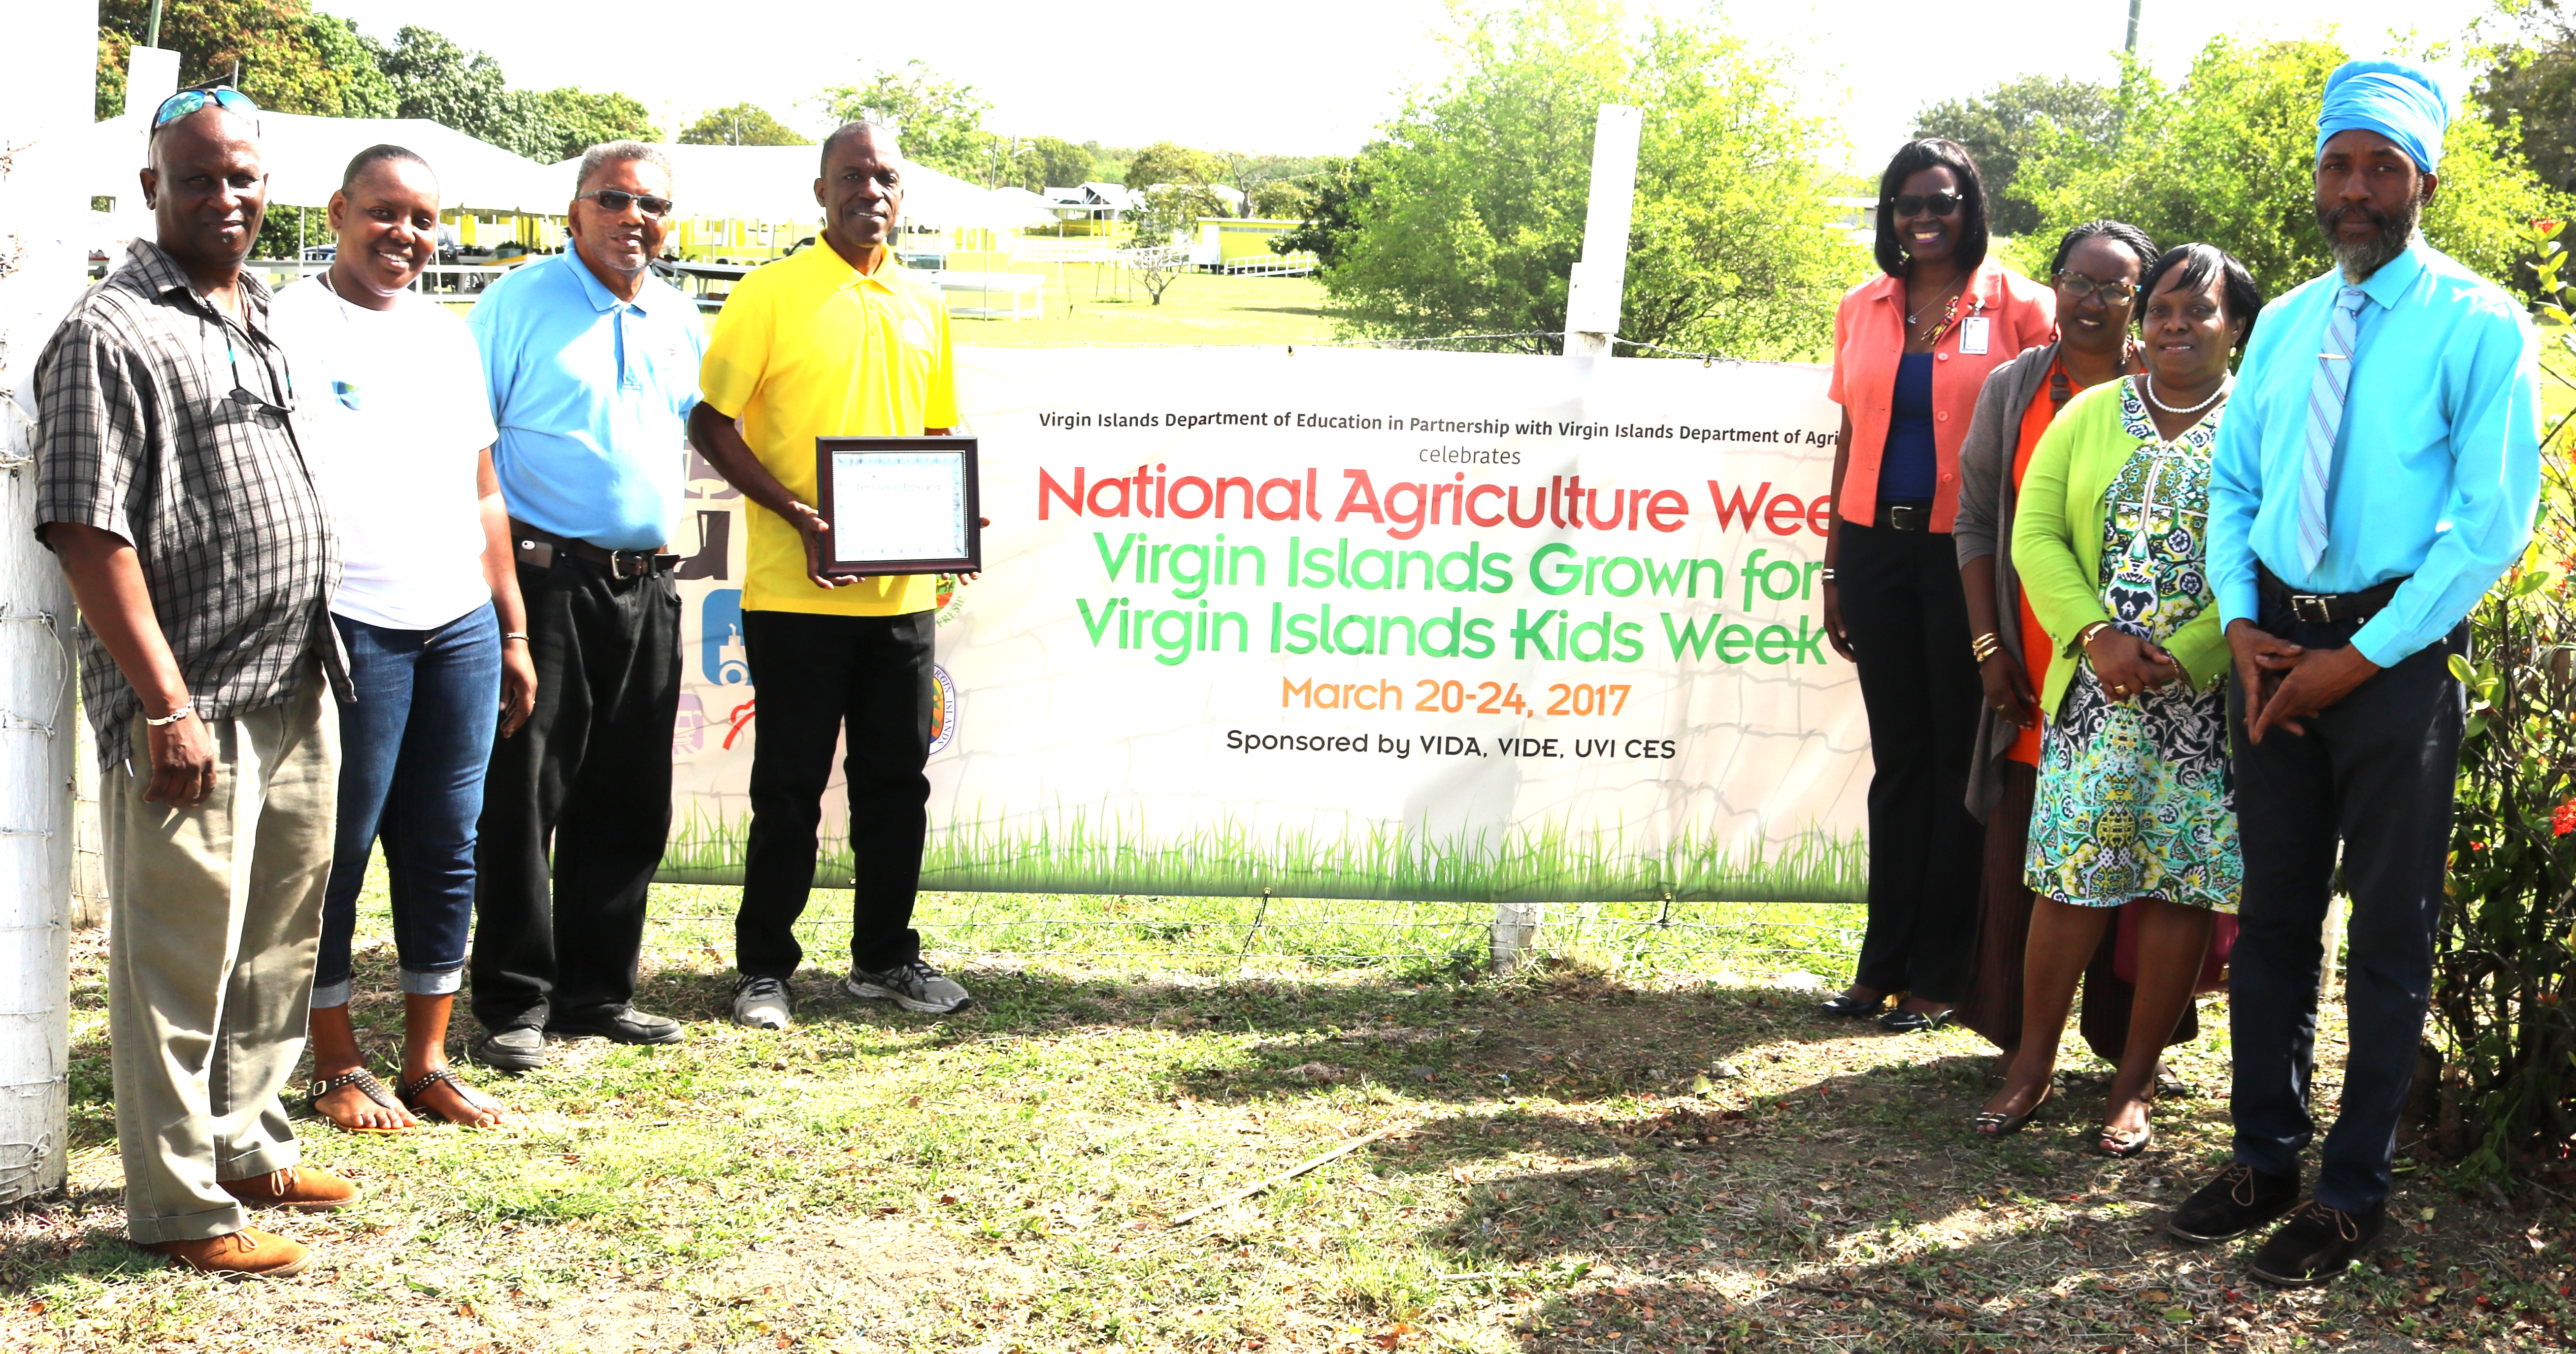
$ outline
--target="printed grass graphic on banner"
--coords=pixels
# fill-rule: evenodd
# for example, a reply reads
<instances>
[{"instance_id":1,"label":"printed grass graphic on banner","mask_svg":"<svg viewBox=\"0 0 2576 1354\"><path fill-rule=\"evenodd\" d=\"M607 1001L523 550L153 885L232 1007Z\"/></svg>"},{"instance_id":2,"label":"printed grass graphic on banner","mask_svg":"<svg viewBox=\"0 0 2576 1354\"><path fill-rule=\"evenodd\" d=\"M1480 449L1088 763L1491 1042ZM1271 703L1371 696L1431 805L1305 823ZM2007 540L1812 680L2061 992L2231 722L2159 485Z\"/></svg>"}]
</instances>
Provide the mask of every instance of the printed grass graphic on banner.
<instances>
[{"instance_id":1,"label":"printed grass graphic on banner","mask_svg":"<svg viewBox=\"0 0 2576 1354\"><path fill-rule=\"evenodd\" d=\"M1632 845L1615 829L1578 838L1554 821L1493 834L1462 832L1441 835L1359 823L1348 836L1284 830L1264 834L1231 821L1158 837L1137 818L1113 819L1079 808L1036 817L981 819L933 826L924 858L922 888L936 891L1110 894L1189 894L1496 903L1627 900L1861 902L1866 890L1866 854L1861 836L1808 829L1773 849L1760 837L1727 840L1686 831L1656 845ZM720 820L695 811L678 824L658 877L670 883L739 884L748 819ZM853 867L846 839L825 838L816 864L817 887L847 888Z\"/></svg>"}]
</instances>

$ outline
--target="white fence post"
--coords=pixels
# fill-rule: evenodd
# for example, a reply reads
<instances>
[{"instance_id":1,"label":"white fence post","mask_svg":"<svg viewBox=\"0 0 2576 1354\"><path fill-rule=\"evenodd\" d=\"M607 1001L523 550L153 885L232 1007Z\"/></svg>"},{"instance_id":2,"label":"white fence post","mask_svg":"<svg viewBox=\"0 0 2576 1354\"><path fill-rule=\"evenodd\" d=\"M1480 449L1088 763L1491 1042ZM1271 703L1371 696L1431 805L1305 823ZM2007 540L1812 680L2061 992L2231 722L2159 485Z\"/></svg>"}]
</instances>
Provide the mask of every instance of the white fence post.
<instances>
[{"instance_id":1,"label":"white fence post","mask_svg":"<svg viewBox=\"0 0 2576 1354\"><path fill-rule=\"evenodd\" d=\"M1599 108L1588 193L1583 251L1571 274L1564 350L1567 356L1606 356L1619 322L1642 121L1640 109L1614 104ZM1548 906L1537 902L1497 903L1491 935L1492 967L1507 972L1539 946Z\"/></svg>"},{"instance_id":2,"label":"white fence post","mask_svg":"<svg viewBox=\"0 0 2576 1354\"><path fill-rule=\"evenodd\" d=\"M94 1L13 9L0 67L10 97L0 103L0 1204L60 1190L66 1175L68 1025L67 934L70 874L76 844L71 815L76 684L68 644L73 608L54 558L33 540L32 368L53 328L84 282L86 201L79 174L93 105L98 13Z\"/></svg>"},{"instance_id":3,"label":"white fence post","mask_svg":"<svg viewBox=\"0 0 2576 1354\"><path fill-rule=\"evenodd\" d=\"M1581 256L1571 272L1564 351L1568 356L1607 356L1620 320L1628 239L1632 217L1635 178L1642 126L1642 110L1624 105L1603 105L1599 110L1588 195L1585 234Z\"/></svg>"}]
</instances>

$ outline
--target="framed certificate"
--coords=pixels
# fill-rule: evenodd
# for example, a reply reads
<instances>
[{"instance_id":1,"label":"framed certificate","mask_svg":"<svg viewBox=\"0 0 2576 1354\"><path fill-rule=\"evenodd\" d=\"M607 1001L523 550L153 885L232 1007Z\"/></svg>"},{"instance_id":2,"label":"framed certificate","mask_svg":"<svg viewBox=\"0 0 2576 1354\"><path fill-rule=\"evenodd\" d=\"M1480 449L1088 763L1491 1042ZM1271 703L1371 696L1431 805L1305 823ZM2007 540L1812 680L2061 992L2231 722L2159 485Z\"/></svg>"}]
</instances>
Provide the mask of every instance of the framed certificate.
<instances>
[{"instance_id":1,"label":"framed certificate","mask_svg":"<svg viewBox=\"0 0 2576 1354\"><path fill-rule=\"evenodd\" d=\"M978 442L974 437L818 437L818 506L829 526L825 534L823 574L831 577L981 571Z\"/></svg>"}]
</instances>

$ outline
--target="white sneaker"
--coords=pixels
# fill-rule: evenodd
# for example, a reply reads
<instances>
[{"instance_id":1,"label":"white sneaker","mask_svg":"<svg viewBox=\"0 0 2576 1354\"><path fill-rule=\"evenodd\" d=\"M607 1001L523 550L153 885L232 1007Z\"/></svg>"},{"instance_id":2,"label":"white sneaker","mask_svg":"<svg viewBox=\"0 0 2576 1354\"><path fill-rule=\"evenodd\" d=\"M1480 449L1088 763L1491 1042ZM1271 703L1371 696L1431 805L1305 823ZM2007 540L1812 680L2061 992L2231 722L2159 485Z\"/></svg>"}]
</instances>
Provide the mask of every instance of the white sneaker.
<instances>
[{"instance_id":1,"label":"white sneaker","mask_svg":"<svg viewBox=\"0 0 2576 1354\"><path fill-rule=\"evenodd\" d=\"M845 990L854 998L891 1000L907 1011L942 1015L960 1010L971 1004L970 993L927 963L917 959L887 971L875 972L853 969L845 983Z\"/></svg>"},{"instance_id":2,"label":"white sneaker","mask_svg":"<svg viewBox=\"0 0 2576 1354\"><path fill-rule=\"evenodd\" d=\"M791 1022L790 995L785 984L776 978L752 976L738 980L732 1003L733 1020L739 1025L757 1029L777 1030L786 1028Z\"/></svg>"}]
</instances>

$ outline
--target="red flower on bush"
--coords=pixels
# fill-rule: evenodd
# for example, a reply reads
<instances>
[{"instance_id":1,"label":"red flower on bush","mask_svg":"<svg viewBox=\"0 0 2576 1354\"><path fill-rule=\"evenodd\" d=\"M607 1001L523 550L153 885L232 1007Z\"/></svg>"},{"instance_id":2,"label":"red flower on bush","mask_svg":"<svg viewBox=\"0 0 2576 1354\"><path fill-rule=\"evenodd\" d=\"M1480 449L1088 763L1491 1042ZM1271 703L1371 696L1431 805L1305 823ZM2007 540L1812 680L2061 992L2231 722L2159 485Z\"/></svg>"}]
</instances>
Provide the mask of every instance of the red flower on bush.
<instances>
[{"instance_id":1,"label":"red flower on bush","mask_svg":"<svg viewBox=\"0 0 2576 1354\"><path fill-rule=\"evenodd\" d=\"M2546 218L2539 218L2532 222L2534 229L2545 235L2557 228L2559 223L2556 219Z\"/></svg>"},{"instance_id":2,"label":"red flower on bush","mask_svg":"<svg viewBox=\"0 0 2576 1354\"><path fill-rule=\"evenodd\" d=\"M2552 823L2553 836L2565 836L2576 831L2576 798L2558 806L2553 810Z\"/></svg>"}]
</instances>

